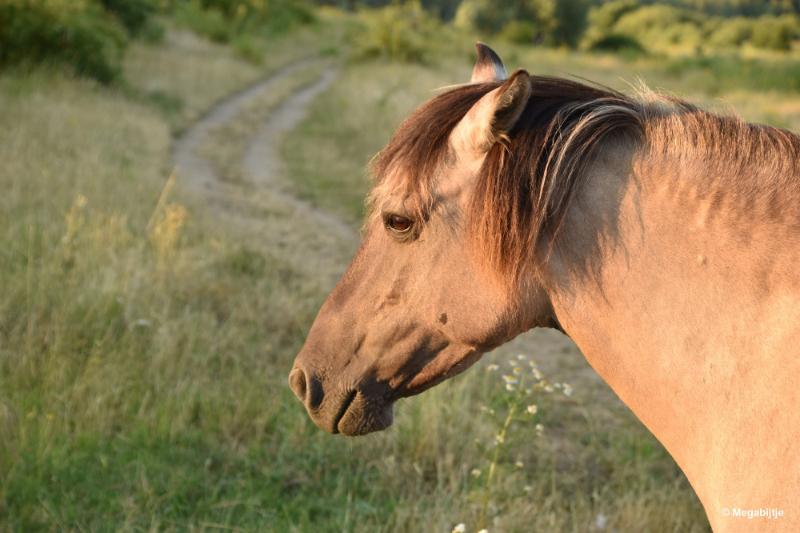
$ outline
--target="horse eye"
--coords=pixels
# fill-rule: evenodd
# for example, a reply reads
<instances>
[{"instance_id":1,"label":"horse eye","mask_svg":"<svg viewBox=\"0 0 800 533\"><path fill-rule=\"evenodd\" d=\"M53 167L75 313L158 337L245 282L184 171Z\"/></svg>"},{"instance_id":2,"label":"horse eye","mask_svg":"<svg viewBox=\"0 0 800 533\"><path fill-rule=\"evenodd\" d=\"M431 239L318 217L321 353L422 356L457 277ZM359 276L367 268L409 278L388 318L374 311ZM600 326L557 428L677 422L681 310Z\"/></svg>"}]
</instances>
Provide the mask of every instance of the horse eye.
<instances>
[{"instance_id":1,"label":"horse eye","mask_svg":"<svg viewBox=\"0 0 800 533\"><path fill-rule=\"evenodd\" d=\"M385 222L386 227L392 231L401 234L409 232L413 226L413 221L410 219L401 215L391 214L386 217Z\"/></svg>"}]
</instances>

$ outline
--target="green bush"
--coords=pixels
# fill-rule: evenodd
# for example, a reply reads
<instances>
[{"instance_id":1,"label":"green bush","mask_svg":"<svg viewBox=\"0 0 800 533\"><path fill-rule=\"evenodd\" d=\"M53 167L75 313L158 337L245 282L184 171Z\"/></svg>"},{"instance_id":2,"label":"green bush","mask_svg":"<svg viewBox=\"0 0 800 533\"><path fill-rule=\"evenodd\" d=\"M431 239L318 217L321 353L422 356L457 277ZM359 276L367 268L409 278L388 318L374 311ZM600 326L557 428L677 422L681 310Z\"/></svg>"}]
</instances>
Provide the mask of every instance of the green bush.
<instances>
[{"instance_id":1,"label":"green bush","mask_svg":"<svg viewBox=\"0 0 800 533\"><path fill-rule=\"evenodd\" d=\"M113 81L121 75L121 62L126 43L126 32L113 17L96 5L84 3L69 3L41 0L11 0L0 5L0 66L34 63L45 63L65 65L79 75L94 78L106 84Z\"/></svg>"},{"instance_id":2,"label":"green bush","mask_svg":"<svg viewBox=\"0 0 800 533\"><path fill-rule=\"evenodd\" d=\"M721 21L711 33L708 43L712 46L721 48L736 47L740 46L751 39L753 28L752 20L742 17L736 17Z\"/></svg>"},{"instance_id":3,"label":"green bush","mask_svg":"<svg viewBox=\"0 0 800 533\"><path fill-rule=\"evenodd\" d=\"M526 30L535 29L535 35L529 40L557 46L563 45L574 47L580 38L586 26L587 0L514 0L506 2L495 2L488 0L464 0L455 15L454 24L466 30L488 33L512 34L522 32L519 37L525 36ZM533 26L515 26L519 22Z\"/></svg>"},{"instance_id":4,"label":"green bush","mask_svg":"<svg viewBox=\"0 0 800 533\"><path fill-rule=\"evenodd\" d=\"M434 40L436 31L440 28L440 24L416 2L410 2L406 4L397 4L378 9L365 9L360 12L361 27L352 38L358 56L370 58L381 57L394 61L422 63L426 61L430 42Z\"/></svg>"},{"instance_id":5,"label":"green bush","mask_svg":"<svg viewBox=\"0 0 800 533\"><path fill-rule=\"evenodd\" d=\"M630 37L645 45L648 50L657 50L671 47L676 44L699 46L704 40L705 17L699 13L663 4L656 4L642 7L633 11L629 11L618 20L613 29L614 33Z\"/></svg>"},{"instance_id":6,"label":"green bush","mask_svg":"<svg viewBox=\"0 0 800 533\"><path fill-rule=\"evenodd\" d=\"M609 34L590 44L588 48L593 51L610 52L632 54L640 54L644 52L642 45L635 39L625 35L613 34Z\"/></svg>"},{"instance_id":7,"label":"green bush","mask_svg":"<svg viewBox=\"0 0 800 533\"><path fill-rule=\"evenodd\" d=\"M153 17L157 11L157 7L153 0L98 0L104 9L114 14L126 29L133 36L140 36L144 35L151 36L160 34L159 26L154 22Z\"/></svg>"},{"instance_id":8,"label":"green bush","mask_svg":"<svg viewBox=\"0 0 800 533\"><path fill-rule=\"evenodd\" d=\"M457 27L469 31L494 34L499 32L509 23L519 20L533 20L535 15L528 2L516 0L499 3L488 0L463 0L455 14L454 23Z\"/></svg>"},{"instance_id":9,"label":"green bush","mask_svg":"<svg viewBox=\"0 0 800 533\"><path fill-rule=\"evenodd\" d=\"M511 21L505 25L498 36L510 42L521 44L529 44L533 43L539 33L537 26L533 22L525 21Z\"/></svg>"},{"instance_id":10,"label":"green bush","mask_svg":"<svg viewBox=\"0 0 800 533\"><path fill-rule=\"evenodd\" d=\"M789 50L796 31L796 19L781 17L761 17L753 23L752 34L750 41L753 46L760 48L776 50Z\"/></svg>"},{"instance_id":11,"label":"green bush","mask_svg":"<svg viewBox=\"0 0 800 533\"><path fill-rule=\"evenodd\" d=\"M618 20L627 13L636 10L640 5L637 0L616 0L591 8L588 13L587 20L587 29L583 38L583 48L594 49L596 44L608 38L611 38L610 45L614 47L614 41L619 39L620 35L614 33L614 28Z\"/></svg>"},{"instance_id":12,"label":"green bush","mask_svg":"<svg viewBox=\"0 0 800 533\"><path fill-rule=\"evenodd\" d=\"M552 11L552 21L550 25L552 29L546 37L546 41L556 45L565 45L571 48L576 47L586 27L588 6L586 0L548 0L553 4Z\"/></svg>"},{"instance_id":13,"label":"green bush","mask_svg":"<svg viewBox=\"0 0 800 533\"><path fill-rule=\"evenodd\" d=\"M198 1L177 3L173 13L177 23L191 30L216 42L226 43L230 41L234 33L234 27L221 11L211 8L204 8Z\"/></svg>"},{"instance_id":14,"label":"green bush","mask_svg":"<svg viewBox=\"0 0 800 533\"><path fill-rule=\"evenodd\" d=\"M258 2L251 0L186 0L184 1L174 1L167 5L167 11L172 12L178 23L216 42L229 42L240 39L245 35L272 35L281 33L299 25L311 23L315 20L314 12L303 2L296 0L263 0Z\"/></svg>"}]
</instances>

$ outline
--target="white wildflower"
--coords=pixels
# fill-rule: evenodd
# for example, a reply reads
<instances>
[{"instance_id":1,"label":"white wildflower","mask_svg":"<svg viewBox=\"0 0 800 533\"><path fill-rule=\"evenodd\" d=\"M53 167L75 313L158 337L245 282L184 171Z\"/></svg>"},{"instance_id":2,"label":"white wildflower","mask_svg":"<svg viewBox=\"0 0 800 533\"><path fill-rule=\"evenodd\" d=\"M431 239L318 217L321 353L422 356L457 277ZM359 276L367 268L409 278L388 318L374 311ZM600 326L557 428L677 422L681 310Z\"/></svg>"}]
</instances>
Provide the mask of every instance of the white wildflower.
<instances>
[{"instance_id":1,"label":"white wildflower","mask_svg":"<svg viewBox=\"0 0 800 533\"><path fill-rule=\"evenodd\" d=\"M536 424L534 429L535 429L537 435L540 436L543 434L544 429L543 425L539 423L540 424Z\"/></svg>"},{"instance_id":2,"label":"white wildflower","mask_svg":"<svg viewBox=\"0 0 800 533\"><path fill-rule=\"evenodd\" d=\"M465 533L466 529L466 527L464 523L459 523L453 528L452 533Z\"/></svg>"},{"instance_id":3,"label":"white wildflower","mask_svg":"<svg viewBox=\"0 0 800 533\"><path fill-rule=\"evenodd\" d=\"M536 404L532 404L528 406L526 410L529 414L534 415L538 412L538 407Z\"/></svg>"},{"instance_id":4,"label":"white wildflower","mask_svg":"<svg viewBox=\"0 0 800 533\"><path fill-rule=\"evenodd\" d=\"M476 468L475 468L471 470L471 475L474 477L480 477L481 473L481 470Z\"/></svg>"},{"instance_id":5,"label":"white wildflower","mask_svg":"<svg viewBox=\"0 0 800 533\"><path fill-rule=\"evenodd\" d=\"M567 383L563 383L563 394L568 397L572 395L573 389L571 385Z\"/></svg>"}]
</instances>

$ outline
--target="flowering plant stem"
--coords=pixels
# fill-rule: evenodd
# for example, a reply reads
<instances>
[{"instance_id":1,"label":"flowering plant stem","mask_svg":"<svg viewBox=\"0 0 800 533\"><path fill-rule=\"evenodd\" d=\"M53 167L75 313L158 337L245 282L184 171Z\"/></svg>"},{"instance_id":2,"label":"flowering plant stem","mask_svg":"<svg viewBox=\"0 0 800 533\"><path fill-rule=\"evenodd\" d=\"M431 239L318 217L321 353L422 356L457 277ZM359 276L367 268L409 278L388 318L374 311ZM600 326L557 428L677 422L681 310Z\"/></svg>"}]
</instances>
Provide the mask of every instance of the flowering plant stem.
<instances>
[{"instance_id":1,"label":"flowering plant stem","mask_svg":"<svg viewBox=\"0 0 800 533\"><path fill-rule=\"evenodd\" d=\"M493 482L499 458L500 450L504 443L507 432L514 417L518 403L516 397L510 406L506 417L500 431L497 435L496 440L496 444L487 475L481 510L478 521L479 527L483 528L487 527L486 520L489 501L491 493L491 486Z\"/></svg>"}]
</instances>

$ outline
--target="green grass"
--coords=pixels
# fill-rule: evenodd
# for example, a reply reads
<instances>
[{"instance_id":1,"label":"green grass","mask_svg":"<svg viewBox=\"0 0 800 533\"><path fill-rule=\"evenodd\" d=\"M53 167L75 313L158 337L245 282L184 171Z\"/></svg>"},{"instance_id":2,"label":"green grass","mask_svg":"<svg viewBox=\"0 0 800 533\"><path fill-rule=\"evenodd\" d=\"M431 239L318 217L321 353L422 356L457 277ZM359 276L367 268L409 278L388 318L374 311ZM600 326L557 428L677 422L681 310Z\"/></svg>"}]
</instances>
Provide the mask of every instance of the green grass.
<instances>
[{"instance_id":1,"label":"green grass","mask_svg":"<svg viewBox=\"0 0 800 533\"><path fill-rule=\"evenodd\" d=\"M227 48L172 28L161 45L134 43L124 65L128 87L106 87L46 70L0 74L0 237L0 465L0 530L210 530L232 528L250 531L449 531L459 521L476 530L485 504L491 531L588 531L604 516L610 531L703 531L708 528L698 502L668 454L594 376L581 358L544 334L536 354L549 379L572 381L574 395L539 393L537 417L513 422L495 461L493 444L508 406L517 401L487 364L506 366L517 345L502 348L473 370L422 395L400 403L393 429L357 440L331 436L317 430L287 387L285 375L331 282L308 269L313 248L305 238L321 232L267 203L260 214L269 228L294 228L284 243L258 225L247 231L223 223L178 185L159 203L168 181L172 138L216 101L295 58L342 48L339 21L326 28L307 28L274 40L274 52L259 67ZM467 79L470 43L463 50L425 65L346 61L334 86L313 104L309 117L282 146L297 193L358 225L368 184L364 166L404 115L438 87ZM743 106L747 118L800 124L800 103L796 95L752 92L744 82L719 93L699 81L692 85L651 58L626 61L611 57L509 46L508 63L538 72L578 74L619 87L639 74L657 86L683 90L708 102L720 97ZM300 72L266 100L257 102L235 130L217 130L211 159L234 183L243 143L278 97L306 83L315 70ZM497 473L487 496L486 475L493 462Z\"/></svg>"}]
</instances>

